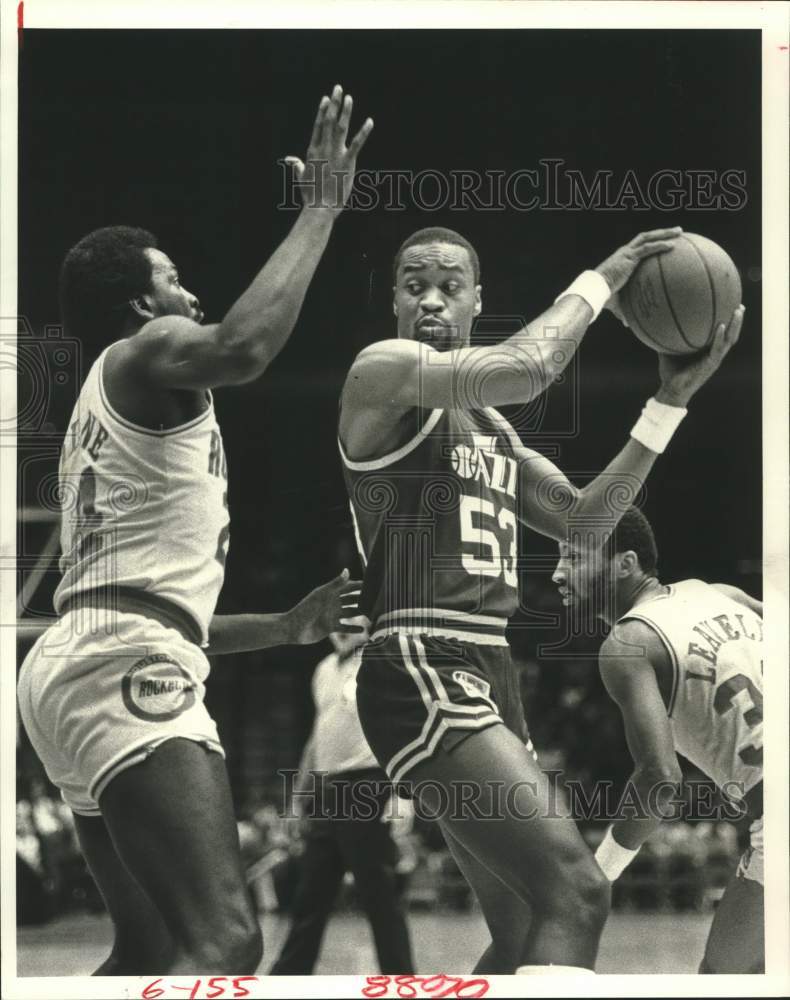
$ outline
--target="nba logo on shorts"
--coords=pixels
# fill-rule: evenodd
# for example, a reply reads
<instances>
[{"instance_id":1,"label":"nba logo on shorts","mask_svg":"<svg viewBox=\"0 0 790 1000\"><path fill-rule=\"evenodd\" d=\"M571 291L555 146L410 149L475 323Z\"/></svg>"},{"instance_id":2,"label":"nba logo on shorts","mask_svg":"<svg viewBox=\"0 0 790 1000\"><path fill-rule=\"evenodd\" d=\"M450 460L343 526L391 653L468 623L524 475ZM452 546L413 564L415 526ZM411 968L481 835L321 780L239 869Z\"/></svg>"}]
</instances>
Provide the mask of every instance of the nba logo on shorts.
<instances>
[{"instance_id":1,"label":"nba logo on shorts","mask_svg":"<svg viewBox=\"0 0 790 1000\"><path fill-rule=\"evenodd\" d=\"M453 679L465 692L471 698L477 698L482 697L490 701L490 685L481 678L460 670L455 670L452 675Z\"/></svg>"},{"instance_id":2,"label":"nba logo on shorts","mask_svg":"<svg viewBox=\"0 0 790 1000\"><path fill-rule=\"evenodd\" d=\"M179 664L164 654L153 654L135 663L127 672L122 681L122 696L127 709L135 716L145 721L156 722L170 721L193 706L196 699L194 681Z\"/></svg>"},{"instance_id":3,"label":"nba logo on shorts","mask_svg":"<svg viewBox=\"0 0 790 1000\"><path fill-rule=\"evenodd\" d=\"M467 446L462 444L454 447L451 454L451 462L453 470L462 478L467 479L473 479L478 471L479 457L478 449L471 449Z\"/></svg>"}]
</instances>

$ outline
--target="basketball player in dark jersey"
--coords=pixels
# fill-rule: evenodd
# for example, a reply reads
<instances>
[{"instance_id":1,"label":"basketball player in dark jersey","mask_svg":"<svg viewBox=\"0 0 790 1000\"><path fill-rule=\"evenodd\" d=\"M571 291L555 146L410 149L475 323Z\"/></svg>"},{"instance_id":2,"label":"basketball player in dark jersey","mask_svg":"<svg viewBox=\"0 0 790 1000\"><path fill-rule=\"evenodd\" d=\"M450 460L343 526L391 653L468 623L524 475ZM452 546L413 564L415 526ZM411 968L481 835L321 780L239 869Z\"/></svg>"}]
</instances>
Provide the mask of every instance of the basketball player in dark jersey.
<instances>
[{"instance_id":1,"label":"basketball player in dark jersey","mask_svg":"<svg viewBox=\"0 0 790 1000\"><path fill-rule=\"evenodd\" d=\"M571 819L562 810L532 754L504 629L518 602L516 520L560 541L566 539L570 522L595 532L612 527L631 499L612 511L612 484L622 484L624 496L633 497L684 415L687 401L717 368L739 334L743 307L716 330L710 349L692 357L659 358L660 387L631 432L631 438L603 473L582 489L574 487L551 461L527 448L493 406L531 402L558 376L604 304L619 314L615 298L642 258L671 249L679 228L642 233L592 271L586 271L535 321L498 346L469 347L470 328L481 307L480 265L472 245L452 230L429 228L408 238L396 255L394 301L398 338L367 346L356 359L343 387L338 438L365 575L360 608L371 620L371 636L358 675L357 699L366 739L392 780L436 816L453 853L479 899L493 939L475 971L494 973L580 973L593 971L600 934L609 909L609 887ZM472 793L475 801L465 809L461 797Z\"/></svg>"}]
</instances>

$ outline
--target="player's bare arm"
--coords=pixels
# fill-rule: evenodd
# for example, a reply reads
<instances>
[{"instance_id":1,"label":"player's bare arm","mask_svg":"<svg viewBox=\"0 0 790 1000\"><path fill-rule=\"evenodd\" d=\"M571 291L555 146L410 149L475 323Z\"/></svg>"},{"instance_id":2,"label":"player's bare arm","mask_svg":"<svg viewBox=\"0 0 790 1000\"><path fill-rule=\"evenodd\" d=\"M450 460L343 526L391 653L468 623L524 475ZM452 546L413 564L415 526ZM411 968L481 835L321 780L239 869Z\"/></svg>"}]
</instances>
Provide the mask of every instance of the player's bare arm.
<instances>
[{"instance_id":1,"label":"player's bare arm","mask_svg":"<svg viewBox=\"0 0 790 1000\"><path fill-rule=\"evenodd\" d=\"M716 583L711 585L738 603L748 608L756 614L762 617L763 613L763 602L755 598L736 586L724 583Z\"/></svg>"},{"instance_id":2,"label":"player's bare arm","mask_svg":"<svg viewBox=\"0 0 790 1000\"><path fill-rule=\"evenodd\" d=\"M351 189L358 155L372 129L374 123L368 118L350 142L346 143L353 105L352 98L336 86L331 96L320 101L305 162L293 157L286 158L296 172L305 204L288 236L219 324L201 325L189 316L162 316L152 319L134 336L118 344L110 353L105 371L111 390L133 381L135 385L168 389L200 389L248 382L260 376L285 344L294 327L308 287L328 241L334 222L342 211Z\"/></svg>"},{"instance_id":3,"label":"player's bare arm","mask_svg":"<svg viewBox=\"0 0 790 1000\"><path fill-rule=\"evenodd\" d=\"M363 632L362 627L349 621L355 614L360 585L360 581L350 580L348 570L345 570L334 579L310 592L290 610L282 613L263 614L214 615L210 623L208 655L247 652L281 645L310 644L324 639L332 632Z\"/></svg>"},{"instance_id":4,"label":"player's bare arm","mask_svg":"<svg viewBox=\"0 0 790 1000\"><path fill-rule=\"evenodd\" d=\"M376 444L382 446L383 430L398 423L405 412L413 408L469 409L528 402L540 395L563 372L597 312L582 292L592 284L600 304L616 310L615 296L644 258L670 249L681 230L677 227L643 233L602 262L593 273L586 272L587 284L577 282L541 315L501 344L470 347L463 321L480 312L480 291L467 264L430 252L398 269L395 292L395 313L414 310L414 328L404 334L399 318L399 338L371 344L358 355L343 386L340 437L350 458L370 457ZM431 338L429 331L444 328L444 336ZM441 349L432 346L431 339L441 342ZM458 346L447 350L454 338Z\"/></svg>"},{"instance_id":5,"label":"player's bare arm","mask_svg":"<svg viewBox=\"0 0 790 1000\"><path fill-rule=\"evenodd\" d=\"M658 453L631 436L625 445L604 470L584 487L577 487L547 458L522 446L515 447L520 462L519 497L519 517L527 526L559 541L566 540L571 522L578 526L584 520L597 530L609 531L616 509L622 511L633 502L658 457ZM742 305L735 311L729 325L719 325L709 349L698 354L682 357L659 356L660 387L653 399L669 407L685 408L693 396L718 368L739 337L744 313Z\"/></svg>"},{"instance_id":6,"label":"player's bare arm","mask_svg":"<svg viewBox=\"0 0 790 1000\"><path fill-rule=\"evenodd\" d=\"M665 699L671 687L673 668L666 650L653 630L642 621L627 621L616 626L601 646L599 657L599 669L606 690L619 707L622 715L627 743L634 763L630 782L641 806L638 817L623 817L615 820L611 833L616 844L630 851L637 851L666 816L676 795L682 777L668 717Z\"/></svg>"}]
</instances>

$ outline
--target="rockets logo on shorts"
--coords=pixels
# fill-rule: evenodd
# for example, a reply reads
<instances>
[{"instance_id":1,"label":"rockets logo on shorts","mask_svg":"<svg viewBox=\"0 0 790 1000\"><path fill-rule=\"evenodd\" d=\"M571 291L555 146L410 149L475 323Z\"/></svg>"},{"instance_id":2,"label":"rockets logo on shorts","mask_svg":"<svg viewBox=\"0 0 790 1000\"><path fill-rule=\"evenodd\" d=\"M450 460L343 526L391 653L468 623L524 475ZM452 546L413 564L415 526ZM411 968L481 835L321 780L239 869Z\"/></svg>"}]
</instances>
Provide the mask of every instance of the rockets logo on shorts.
<instances>
[{"instance_id":1,"label":"rockets logo on shorts","mask_svg":"<svg viewBox=\"0 0 790 1000\"><path fill-rule=\"evenodd\" d=\"M192 707L196 700L196 684L190 675L176 662L165 654L154 654L141 659L130 668L122 679L122 696L127 709L135 716L145 721L154 722L170 721Z\"/></svg>"}]
</instances>

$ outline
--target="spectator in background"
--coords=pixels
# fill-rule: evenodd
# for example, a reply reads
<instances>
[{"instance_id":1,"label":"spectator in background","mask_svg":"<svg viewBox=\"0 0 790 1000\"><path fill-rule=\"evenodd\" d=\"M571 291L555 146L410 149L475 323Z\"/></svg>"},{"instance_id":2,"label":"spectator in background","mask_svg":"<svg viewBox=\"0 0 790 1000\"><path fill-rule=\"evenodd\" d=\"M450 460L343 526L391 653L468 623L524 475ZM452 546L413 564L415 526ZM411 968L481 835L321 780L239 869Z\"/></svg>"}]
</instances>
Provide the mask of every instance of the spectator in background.
<instances>
[{"instance_id":1,"label":"spectator in background","mask_svg":"<svg viewBox=\"0 0 790 1000\"><path fill-rule=\"evenodd\" d=\"M396 840L407 833L411 820L411 804L398 799L383 770L378 765L362 733L356 709L356 675L367 633L330 636L336 650L317 666L311 683L316 710L313 730L304 751L294 795L294 807L303 819L305 847L292 909L292 923L285 942L271 970L272 975L311 974L314 968L327 922L346 870L353 873L358 897L371 924L381 973L410 973L414 971L409 936L398 888L397 871L399 852Z\"/></svg>"},{"instance_id":2,"label":"spectator in background","mask_svg":"<svg viewBox=\"0 0 790 1000\"><path fill-rule=\"evenodd\" d=\"M40 844L33 821L31 803L25 799L16 802L16 878L17 900L17 921L19 925L43 923L52 915L51 894L47 888Z\"/></svg>"}]
</instances>

